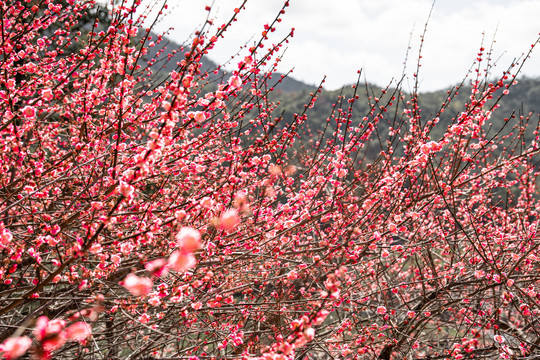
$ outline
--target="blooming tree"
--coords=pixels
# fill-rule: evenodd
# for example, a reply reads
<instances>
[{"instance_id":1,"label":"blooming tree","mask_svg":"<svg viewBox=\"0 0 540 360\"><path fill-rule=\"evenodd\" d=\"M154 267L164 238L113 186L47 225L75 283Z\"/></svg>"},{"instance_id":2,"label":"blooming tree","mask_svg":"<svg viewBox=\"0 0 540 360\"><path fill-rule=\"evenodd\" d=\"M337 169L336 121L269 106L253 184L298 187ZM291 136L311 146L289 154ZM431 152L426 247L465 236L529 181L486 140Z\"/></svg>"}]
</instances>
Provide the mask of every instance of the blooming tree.
<instances>
[{"instance_id":1,"label":"blooming tree","mask_svg":"<svg viewBox=\"0 0 540 360\"><path fill-rule=\"evenodd\" d=\"M135 11L139 3L116 5L110 13L110 27L95 21L84 34L80 23L95 5L92 1L0 1L2 20L0 55L0 352L8 360L30 355L42 359L256 358L260 359L355 358L532 358L540 354L539 313L538 163L538 124L529 116L509 116L502 129L494 129L489 120L499 101L515 82L515 66L494 83L483 82L482 57L490 55L481 48L470 100L448 125L438 121L459 89L450 91L438 114L423 116L416 92L409 96L392 87L368 98L371 110L353 122L354 104L360 100L360 84L353 86L353 95L337 99L324 132L311 129L312 139L300 135L309 128L309 111L319 93L311 94L306 106L288 120L276 115L278 106L267 97L279 80L271 77L282 43L268 45L268 37L285 13L288 1L273 22L263 27L261 40L238 59L231 76L218 83L201 69L201 59L235 21L245 2L233 14L229 22L213 28L211 18L178 53L181 58L165 81L154 83L152 68L141 59L162 37L153 38ZM391 128L388 140L376 137L381 126ZM379 148L376 159L364 156L373 145ZM535 134L533 142L525 142L526 132ZM441 138L429 134L443 126Z\"/></svg>"}]
</instances>

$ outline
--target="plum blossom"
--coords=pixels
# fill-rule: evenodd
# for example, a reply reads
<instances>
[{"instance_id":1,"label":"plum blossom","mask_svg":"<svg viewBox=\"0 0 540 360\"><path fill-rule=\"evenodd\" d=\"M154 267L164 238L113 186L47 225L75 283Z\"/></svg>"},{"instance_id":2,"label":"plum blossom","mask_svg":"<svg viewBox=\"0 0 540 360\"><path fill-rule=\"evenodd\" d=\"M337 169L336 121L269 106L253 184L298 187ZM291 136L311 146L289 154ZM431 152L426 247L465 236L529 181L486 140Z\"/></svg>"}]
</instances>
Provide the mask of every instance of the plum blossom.
<instances>
[{"instance_id":1,"label":"plum blossom","mask_svg":"<svg viewBox=\"0 0 540 360\"><path fill-rule=\"evenodd\" d=\"M184 252L192 252L200 248L200 244L201 236L199 232L195 229L191 227L184 227L176 234L175 239L176 237L178 247Z\"/></svg>"},{"instance_id":2,"label":"plum blossom","mask_svg":"<svg viewBox=\"0 0 540 360\"><path fill-rule=\"evenodd\" d=\"M207 209L209 209L211 208L213 204L213 200L209 197L204 197L200 202L201 206Z\"/></svg>"},{"instance_id":3,"label":"plum blossom","mask_svg":"<svg viewBox=\"0 0 540 360\"><path fill-rule=\"evenodd\" d=\"M0 346L0 353L3 353L3 357L8 360L16 359L22 356L27 352L31 345L32 341L29 337L25 336L19 337L12 337L5 340Z\"/></svg>"},{"instance_id":4,"label":"plum blossom","mask_svg":"<svg viewBox=\"0 0 540 360\"><path fill-rule=\"evenodd\" d=\"M207 118L207 116L205 112L201 111L196 111L192 112L188 112L187 114L188 118L193 119L197 122L200 123L206 120Z\"/></svg>"},{"instance_id":5,"label":"plum blossom","mask_svg":"<svg viewBox=\"0 0 540 360\"><path fill-rule=\"evenodd\" d=\"M315 329L311 327L309 327L305 330L304 331L304 335L306 338L306 339L310 341L313 340L313 339L315 335Z\"/></svg>"},{"instance_id":6,"label":"plum blossom","mask_svg":"<svg viewBox=\"0 0 540 360\"><path fill-rule=\"evenodd\" d=\"M119 190L120 194L121 194L128 199L131 199L133 195L135 190L133 186L123 181L120 181Z\"/></svg>"},{"instance_id":7,"label":"plum blossom","mask_svg":"<svg viewBox=\"0 0 540 360\"><path fill-rule=\"evenodd\" d=\"M494 336L494 340L497 342L501 344L504 343L505 339L500 335L498 334Z\"/></svg>"},{"instance_id":8,"label":"plum blossom","mask_svg":"<svg viewBox=\"0 0 540 360\"><path fill-rule=\"evenodd\" d=\"M153 276L159 277L167 275L167 260L162 258L161 258L149 262L145 264L145 269L150 272Z\"/></svg>"},{"instance_id":9,"label":"plum blossom","mask_svg":"<svg viewBox=\"0 0 540 360\"><path fill-rule=\"evenodd\" d=\"M195 266L196 260L192 253L187 253L179 251L174 251L170 256L168 262L168 267L173 269L177 271L184 271Z\"/></svg>"},{"instance_id":10,"label":"plum blossom","mask_svg":"<svg viewBox=\"0 0 540 360\"><path fill-rule=\"evenodd\" d=\"M382 306L378 306L380 307L377 307L377 314L383 315L387 313L387 311L386 307Z\"/></svg>"},{"instance_id":11,"label":"plum blossom","mask_svg":"<svg viewBox=\"0 0 540 360\"><path fill-rule=\"evenodd\" d=\"M225 230L226 231L230 231L234 229L238 223L239 221L238 211L235 209L229 209L221 215L220 222L221 228Z\"/></svg>"},{"instance_id":12,"label":"plum blossom","mask_svg":"<svg viewBox=\"0 0 540 360\"><path fill-rule=\"evenodd\" d=\"M143 296L149 293L153 286L153 282L150 278L140 277L134 274L128 274L124 281L124 286L129 292L135 296Z\"/></svg>"},{"instance_id":13,"label":"plum blossom","mask_svg":"<svg viewBox=\"0 0 540 360\"><path fill-rule=\"evenodd\" d=\"M32 120L36 118L36 109L32 106L31 106L28 105L21 109L23 116L27 119Z\"/></svg>"},{"instance_id":14,"label":"plum blossom","mask_svg":"<svg viewBox=\"0 0 540 360\"><path fill-rule=\"evenodd\" d=\"M50 89L46 89L42 91L41 96L44 100L48 101L52 100L54 96L52 90Z\"/></svg>"},{"instance_id":15,"label":"plum blossom","mask_svg":"<svg viewBox=\"0 0 540 360\"><path fill-rule=\"evenodd\" d=\"M69 326L66 330L67 338L72 340L76 340L77 341L82 342L88 338L91 334L91 329L90 325L86 323L81 321L82 322L77 322Z\"/></svg>"},{"instance_id":16,"label":"plum blossom","mask_svg":"<svg viewBox=\"0 0 540 360\"><path fill-rule=\"evenodd\" d=\"M424 155L428 155L432 152L440 151L439 150L443 147L439 143L432 141L426 143L421 146L421 151Z\"/></svg>"},{"instance_id":17,"label":"plum blossom","mask_svg":"<svg viewBox=\"0 0 540 360\"><path fill-rule=\"evenodd\" d=\"M11 232L9 230L4 227L2 223L0 223L0 248L9 246L13 238L13 236Z\"/></svg>"},{"instance_id":18,"label":"plum blossom","mask_svg":"<svg viewBox=\"0 0 540 360\"><path fill-rule=\"evenodd\" d=\"M146 313L142 314L138 319L138 321L144 324L147 324L150 320L150 316Z\"/></svg>"},{"instance_id":19,"label":"plum blossom","mask_svg":"<svg viewBox=\"0 0 540 360\"><path fill-rule=\"evenodd\" d=\"M242 84L242 80L239 76L235 75L229 78L228 83L229 85L233 90L241 86Z\"/></svg>"},{"instance_id":20,"label":"plum blossom","mask_svg":"<svg viewBox=\"0 0 540 360\"><path fill-rule=\"evenodd\" d=\"M36 327L33 333L37 340L41 342L42 347L47 351L53 351L61 347L65 343L66 339L66 334L65 329L66 321L59 319L49 320L46 316L42 316L38 318L36 323Z\"/></svg>"}]
</instances>

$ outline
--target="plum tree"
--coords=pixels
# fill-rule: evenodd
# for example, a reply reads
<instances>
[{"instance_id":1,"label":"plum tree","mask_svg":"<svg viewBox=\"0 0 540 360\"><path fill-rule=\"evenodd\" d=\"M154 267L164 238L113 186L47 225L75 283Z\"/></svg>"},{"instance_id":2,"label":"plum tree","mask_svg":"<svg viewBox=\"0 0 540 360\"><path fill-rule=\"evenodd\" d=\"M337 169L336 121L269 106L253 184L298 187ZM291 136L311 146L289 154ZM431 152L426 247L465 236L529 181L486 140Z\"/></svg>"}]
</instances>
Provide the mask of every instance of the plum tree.
<instances>
[{"instance_id":1,"label":"plum tree","mask_svg":"<svg viewBox=\"0 0 540 360\"><path fill-rule=\"evenodd\" d=\"M201 61L234 21L246 2L233 11L229 23L215 27L210 17L184 48L157 55L179 63L164 81L152 82L153 69L141 59L163 37L152 38L136 11L139 2L119 4L112 9L108 28L78 26L95 4L91 1L0 1L2 24L0 51L0 352L7 360L31 355L37 358L140 359L190 359L425 358L534 357L540 354L539 314L538 161L538 123L533 116L509 116L502 129L494 129L489 120L499 101L516 81L517 63L494 82L485 81L481 58L490 54L481 48L470 100L443 130L438 120L459 88L453 89L434 116L421 115L418 92L408 95L393 87L368 97L369 110L358 123L351 120L362 90L357 80L352 96L337 98L323 133L310 129L309 114L323 84L290 119L276 115L280 105L267 97L280 80L270 76L279 60L279 52L293 32L280 43L267 45L266 34L278 25L289 3L263 31L260 41L240 56L231 76L216 84L201 68ZM379 148L375 160L365 157L368 148ZM527 144L524 132L534 132L535 139ZM387 128L388 139L377 136L380 128Z\"/></svg>"}]
</instances>

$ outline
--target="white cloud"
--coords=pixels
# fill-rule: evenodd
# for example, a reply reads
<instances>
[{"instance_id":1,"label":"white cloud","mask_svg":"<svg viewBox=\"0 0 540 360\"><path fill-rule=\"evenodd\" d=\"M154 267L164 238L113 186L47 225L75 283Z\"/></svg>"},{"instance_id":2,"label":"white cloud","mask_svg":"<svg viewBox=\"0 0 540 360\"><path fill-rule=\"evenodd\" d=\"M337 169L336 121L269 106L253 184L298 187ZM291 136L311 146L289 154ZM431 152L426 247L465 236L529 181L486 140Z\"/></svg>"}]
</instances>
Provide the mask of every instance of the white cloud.
<instances>
[{"instance_id":1,"label":"white cloud","mask_svg":"<svg viewBox=\"0 0 540 360\"><path fill-rule=\"evenodd\" d=\"M279 69L285 72L294 67L294 77L312 84L318 83L323 75L327 75L326 87L333 89L356 80L356 69L364 68L368 82L385 85L393 78L400 78L409 39L412 33L407 72L410 78L415 69L421 35L431 7L432 0L291 0L291 4L268 45L278 42L294 26L295 36L289 45ZM493 74L498 75L509 65L510 61L528 50L538 35L537 16L540 12L540 2L532 0L438 0L434 8L424 43L422 65L420 74L421 90L434 90L446 87L461 80L473 62L481 45L482 33L485 32L484 46L489 49L496 30L493 59L502 57ZM282 0L249 0L245 11L240 13L239 19L220 41L209 57L224 63L245 44L249 45L260 36L264 24L272 21L281 7ZM212 1L184 0L175 2L170 14L159 26L159 30L174 26L173 37L178 41L182 41L198 26L202 24L207 13L203 7ZM241 0L215 0L212 14L216 16L216 25L220 25L229 19L235 7L241 4ZM524 67L524 74L531 76L540 76L540 53Z\"/></svg>"}]
</instances>

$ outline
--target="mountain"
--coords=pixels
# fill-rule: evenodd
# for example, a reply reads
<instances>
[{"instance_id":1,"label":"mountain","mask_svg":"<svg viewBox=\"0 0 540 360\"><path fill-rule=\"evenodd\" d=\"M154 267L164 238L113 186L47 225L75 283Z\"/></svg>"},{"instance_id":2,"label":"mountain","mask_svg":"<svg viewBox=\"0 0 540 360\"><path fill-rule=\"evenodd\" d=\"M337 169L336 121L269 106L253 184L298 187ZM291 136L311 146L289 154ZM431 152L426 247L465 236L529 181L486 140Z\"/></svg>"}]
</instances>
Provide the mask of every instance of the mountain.
<instances>
[{"instance_id":1,"label":"mountain","mask_svg":"<svg viewBox=\"0 0 540 360\"><path fill-rule=\"evenodd\" d=\"M377 126L379 139L386 139L392 127L399 123L407 123L407 117L403 115L403 110L409 107L407 101L411 99L411 95L391 88L384 89L376 85L362 84L355 94L360 97L355 101L351 119L353 124L360 124L362 117L369 116L374 97L379 99L377 109L382 105L388 109ZM530 112L533 121L540 110L540 79L521 78L517 85L511 87L510 94L500 97L502 91L497 91L495 99L488 102L488 106L498 103L501 107L496 110L490 120L492 130L506 127L503 134L511 131L512 126L506 126L505 122L509 124L519 122L520 115L526 117ZM437 140L464 110L471 94L471 86L462 86L457 93L451 88L438 91L419 93L417 97L422 112L421 116L423 124L437 116L441 119L430 135L433 140ZM269 100L281 103L274 115L283 117L283 123L289 123L296 113L302 113L317 88L288 76L281 78L282 74L274 73L268 82L268 86L274 86L274 91L270 93ZM340 90L330 91L323 89L317 96L317 100L311 109L307 109L309 130L305 133L312 137L325 131L324 137L331 136L336 123L332 116L332 108L348 110L347 100L354 95L351 86L345 86ZM184 57L181 45L169 39L165 39L160 45L151 48L143 60L147 61L162 52L160 59L152 66L159 82L159 72L164 78L168 73L176 68L179 61ZM226 81L229 75L226 67L219 66L205 56L202 60L202 71L209 74L209 83ZM441 106L450 95L453 99L441 114ZM526 141L533 140L533 131L527 131L524 136ZM388 106L392 94L398 98L392 105ZM504 119L515 116L515 120L509 122ZM166 55L176 50L172 57ZM209 84L207 89L211 90L213 85ZM150 34L155 38L155 34Z\"/></svg>"},{"instance_id":2,"label":"mountain","mask_svg":"<svg viewBox=\"0 0 540 360\"><path fill-rule=\"evenodd\" d=\"M148 53L141 58L141 61L145 63L158 56L159 60L152 67L158 78L160 73L165 76L178 67L178 62L184 59L185 50L180 50L182 45L169 38L166 37L159 45L148 48ZM201 60L201 72L208 73L210 82L226 80L229 75L227 66L220 66L206 56ZM289 76L285 76L275 87L276 93L292 93L304 91L312 91L316 90L316 86L306 84ZM275 72L271 76L270 85L277 83L283 74ZM149 33L152 40L156 39L158 35L154 33ZM173 56L168 56L174 51Z\"/></svg>"}]
</instances>

